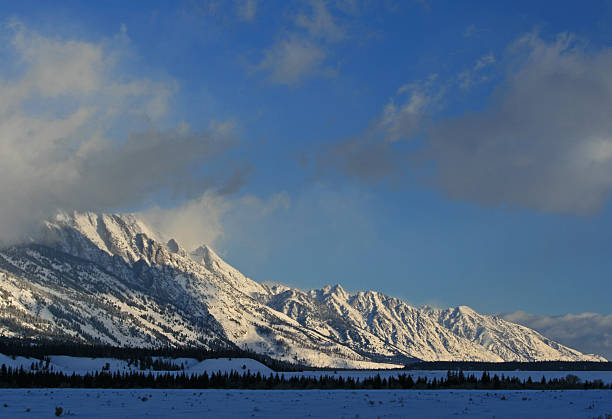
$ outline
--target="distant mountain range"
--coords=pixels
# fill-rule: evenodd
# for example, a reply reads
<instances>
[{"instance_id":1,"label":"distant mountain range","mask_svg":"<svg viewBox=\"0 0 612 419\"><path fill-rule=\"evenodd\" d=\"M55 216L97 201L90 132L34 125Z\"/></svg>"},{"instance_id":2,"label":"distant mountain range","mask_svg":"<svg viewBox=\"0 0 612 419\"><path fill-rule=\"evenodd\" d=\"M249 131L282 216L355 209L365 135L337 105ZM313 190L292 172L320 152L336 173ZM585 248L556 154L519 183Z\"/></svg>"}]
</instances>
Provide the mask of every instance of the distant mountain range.
<instances>
[{"instance_id":1,"label":"distant mountain range","mask_svg":"<svg viewBox=\"0 0 612 419\"><path fill-rule=\"evenodd\" d=\"M175 239L161 237L135 216L85 213L61 214L46 223L40 240L28 244L0 249L0 335L11 337L40 337L138 347L173 346L199 346L205 348L243 348L284 360L325 367L370 368L388 367L416 360L529 361L552 360L583 361L606 361L602 356L584 354L553 341L530 329L504 320L500 317L480 314L466 306L444 309L411 306L401 300L372 291L349 294L339 285L308 291L277 285L267 285L251 280L220 258L211 248L204 245L192 251L185 250Z\"/></svg>"}]
</instances>

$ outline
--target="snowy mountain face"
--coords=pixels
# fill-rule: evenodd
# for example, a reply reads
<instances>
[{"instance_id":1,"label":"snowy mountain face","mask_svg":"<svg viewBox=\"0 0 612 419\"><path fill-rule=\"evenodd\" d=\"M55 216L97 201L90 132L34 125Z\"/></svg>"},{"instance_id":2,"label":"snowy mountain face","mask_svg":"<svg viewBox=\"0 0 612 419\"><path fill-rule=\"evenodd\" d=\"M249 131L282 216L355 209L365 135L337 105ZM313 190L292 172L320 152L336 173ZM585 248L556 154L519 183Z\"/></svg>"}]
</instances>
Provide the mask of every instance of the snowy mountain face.
<instances>
[{"instance_id":1,"label":"snowy mountain face","mask_svg":"<svg viewBox=\"0 0 612 419\"><path fill-rule=\"evenodd\" d=\"M243 348L285 360L319 366L355 368L391 367L413 360L533 361L537 360L600 361L605 359L595 355L586 355L552 341L532 330L492 316L478 314L465 306L443 310L427 307L415 308L397 299L370 291L350 295L338 285L318 290L304 291L279 285L269 286L251 280L225 262L206 245L189 252L173 239L165 240L132 215L75 214L61 214L47 224L42 239L36 243L0 249L0 335L20 337L40 336L124 346L150 347L158 345Z\"/></svg>"}]
</instances>

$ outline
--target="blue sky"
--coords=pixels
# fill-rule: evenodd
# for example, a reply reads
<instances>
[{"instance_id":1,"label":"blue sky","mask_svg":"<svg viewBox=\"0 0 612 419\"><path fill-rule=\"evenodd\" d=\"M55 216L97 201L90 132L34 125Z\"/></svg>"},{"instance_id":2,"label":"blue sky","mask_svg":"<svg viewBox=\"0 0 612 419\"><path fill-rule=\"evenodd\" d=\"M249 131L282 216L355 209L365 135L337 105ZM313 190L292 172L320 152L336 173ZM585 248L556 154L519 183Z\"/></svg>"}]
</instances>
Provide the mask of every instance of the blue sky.
<instances>
[{"instance_id":1,"label":"blue sky","mask_svg":"<svg viewBox=\"0 0 612 419\"><path fill-rule=\"evenodd\" d=\"M0 189L9 199L2 217L6 238L21 235L24 227L57 210L140 211L162 230L171 231L187 247L210 242L228 261L256 280L281 282L308 289L339 282L348 290L375 289L413 303L446 306L465 304L484 312L525 311L550 315L585 312L610 313L612 229L612 24L612 1L566 2L319 1L189 1L14 2L1 4L0 76L4 106L0 108L0 132L7 176Z\"/></svg>"}]
</instances>

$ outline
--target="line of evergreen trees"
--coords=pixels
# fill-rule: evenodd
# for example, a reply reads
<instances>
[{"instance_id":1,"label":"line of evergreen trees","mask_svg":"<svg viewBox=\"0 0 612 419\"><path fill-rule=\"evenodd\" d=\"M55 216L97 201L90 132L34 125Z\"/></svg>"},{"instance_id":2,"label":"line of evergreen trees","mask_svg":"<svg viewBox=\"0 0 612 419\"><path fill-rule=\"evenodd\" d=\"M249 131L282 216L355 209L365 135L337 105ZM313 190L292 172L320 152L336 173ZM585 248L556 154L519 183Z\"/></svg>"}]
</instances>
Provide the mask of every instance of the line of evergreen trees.
<instances>
[{"instance_id":1,"label":"line of evergreen trees","mask_svg":"<svg viewBox=\"0 0 612 419\"><path fill-rule=\"evenodd\" d=\"M195 347L169 347L147 348L117 347L106 345L88 344L62 341L17 339L11 338L0 338L0 353L10 356L19 356L38 359L44 359L49 356L54 355L94 358L111 358L120 359L139 366L143 369L151 368L156 369L156 362L152 357L177 358L194 358L200 360L218 358L250 358L258 361L275 371L301 371L314 368L275 359L269 356L237 348L224 348L206 349ZM173 370L178 368L167 368Z\"/></svg>"},{"instance_id":2,"label":"line of evergreen trees","mask_svg":"<svg viewBox=\"0 0 612 419\"><path fill-rule=\"evenodd\" d=\"M539 390L592 389L612 389L612 383L605 384L601 380L581 381L576 375L569 375L564 378L552 378L547 380L544 376L540 381L533 381L530 377L526 380L496 374L492 377L485 371L479 379L474 374L466 375L461 371L448 371L446 377L429 379L425 377L414 378L409 374L401 374L384 378L378 375L361 379L334 375L326 375L315 377L294 376L286 377L277 373L266 376L259 373L253 374L249 371L241 374L236 372L193 375L164 373L160 374L137 372L98 372L81 375L71 375L46 370L30 371L21 368L11 368L3 364L0 368L0 387L7 388L119 388L212 389L381 389L389 390L410 389L433 389Z\"/></svg>"},{"instance_id":3,"label":"line of evergreen trees","mask_svg":"<svg viewBox=\"0 0 612 419\"><path fill-rule=\"evenodd\" d=\"M545 361L523 362L487 362L465 361L421 361L406 365L405 369L410 370L440 370L444 371L449 370L480 371L513 371L517 370L526 371L612 371L612 362L566 361Z\"/></svg>"}]
</instances>

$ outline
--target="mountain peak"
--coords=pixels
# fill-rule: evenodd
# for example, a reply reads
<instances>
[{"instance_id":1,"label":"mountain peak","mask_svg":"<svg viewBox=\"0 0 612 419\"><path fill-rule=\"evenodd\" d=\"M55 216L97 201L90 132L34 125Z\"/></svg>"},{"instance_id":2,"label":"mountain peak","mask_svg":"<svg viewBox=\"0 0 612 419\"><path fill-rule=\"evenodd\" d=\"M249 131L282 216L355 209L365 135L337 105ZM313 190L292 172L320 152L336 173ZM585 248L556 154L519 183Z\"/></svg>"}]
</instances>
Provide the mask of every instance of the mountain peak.
<instances>
[{"instance_id":1,"label":"mountain peak","mask_svg":"<svg viewBox=\"0 0 612 419\"><path fill-rule=\"evenodd\" d=\"M186 257L190 257L190 253L185 250L177 241L176 239L172 238L171 238L167 241L166 246L166 248L171 252Z\"/></svg>"},{"instance_id":2,"label":"mountain peak","mask_svg":"<svg viewBox=\"0 0 612 419\"><path fill-rule=\"evenodd\" d=\"M180 249L180 247L176 241L176 240L172 238L168 241L166 247L167 245L168 250L169 250L174 253L178 253Z\"/></svg>"},{"instance_id":3,"label":"mountain peak","mask_svg":"<svg viewBox=\"0 0 612 419\"><path fill-rule=\"evenodd\" d=\"M467 315L471 315L476 314L475 310L474 310L470 307L465 305L461 305L456 307L456 310L462 314Z\"/></svg>"},{"instance_id":4,"label":"mountain peak","mask_svg":"<svg viewBox=\"0 0 612 419\"><path fill-rule=\"evenodd\" d=\"M143 251L150 246L152 241L159 241L158 236L143 222L133 214L100 214L89 212L79 212L75 211L70 213L60 212L53 218L45 223L42 242L79 257L88 258L100 250L110 256L118 256L130 264L144 258Z\"/></svg>"},{"instance_id":5,"label":"mountain peak","mask_svg":"<svg viewBox=\"0 0 612 419\"><path fill-rule=\"evenodd\" d=\"M185 257L190 258L190 256L188 252L173 238L171 238L166 244L166 249L172 253Z\"/></svg>"},{"instance_id":6,"label":"mountain peak","mask_svg":"<svg viewBox=\"0 0 612 419\"><path fill-rule=\"evenodd\" d=\"M330 293L336 295L345 299L348 298L348 294L340 284L335 284L337 285L332 286L330 291L332 292Z\"/></svg>"},{"instance_id":7,"label":"mountain peak","mask_svg":"<svg viewBox=\"0 0 612 419\"><path fill-rule=\"evenodd\" d=\"M319 294L320 298L334 297L339 298L345 300L349 298L349 295L343 288L339 283L335 285L325 285L322 289L313 291L315 294Z\"/></svg>"},{"instance_id":8,"label":"mountain peak","mask_svg":"<svg viewBox=\"0 0 612 419\"><path fill-rule=\"evenodd\" d=\"M287 286L287 285L282 284L272 281L265 281L261 283L264 286L269 290L272 295L280 294L281 293L290 290L292 290L292 288Z\"/></svg>"},{"instance_id":9,"label":"mountain peak","mask_svg":"<svg viewBox=\"0 0 612 419\"><path fill-rule=\"evenodd\" d=\"M215 262L217 262L221 259L214 251L209 245L203 244L191 252L190 254L192 258L199 263L208 264Z\"/></svg>"},{"instance_id":10,"label":"mountain peak","mask_svg":"<svg viewBox=\"0 0 612 419\"><path fill-rule=\"evenodd\" d=\"M104 227L107 233L116 235L123 234L128 230L131 235L144 234L150 238L159 240L159 235L135 214L131 213L117 213L109 214L105 213L83 212L72 211L71 213L60 211L50 220L45 223L48 228L71 228L75 229L88 238L96 242L101 233L99 228Z\"/></svg>"}]
</instances>

